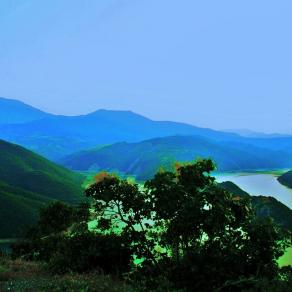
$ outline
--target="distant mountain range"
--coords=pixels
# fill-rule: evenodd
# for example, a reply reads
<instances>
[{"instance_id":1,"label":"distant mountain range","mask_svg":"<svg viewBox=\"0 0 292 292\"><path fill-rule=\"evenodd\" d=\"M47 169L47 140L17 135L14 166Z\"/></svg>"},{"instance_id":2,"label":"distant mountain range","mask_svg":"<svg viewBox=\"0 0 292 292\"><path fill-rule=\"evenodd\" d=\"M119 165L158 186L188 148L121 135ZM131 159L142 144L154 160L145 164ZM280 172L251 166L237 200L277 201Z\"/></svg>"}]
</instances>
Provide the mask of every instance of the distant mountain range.
<instances>
[{"instance_id":1,"label":"distant mountain range","mask_svg":"<svg viewBox=\"0 0 292 292\"><path fill-rule=\"evenodd\" d=\"M1 125L10 124L20 124L37 120L51 116L51 115L44 112L26 104L20 101L4 98L0 97L0 123Z\"/></svg>"},{"instance_id":2,"label":"distant mountain range","mask_svg":"<svg viewBox=\"0 0 292 292\"><path fill-rule=\"evenodd\" d=\"M282 135L245 137L237 134L196 127L182 123L153 121L129 111L117 111L99 110L90 114L72 117L49 114L18 101L0 98L0 140L0 166L0 238L20 236L24 226L31 224L36 221L39 208L53 200L61 200L70 203L78 202L83 198L81 185L83 180L82 176L50 161L46 157L74 170L106 170L115 171L128 175L133 175L142 180L149 178L161 167L168 169L172 167L174 161L189 161L199 157L209 157L215 160L219 170L248 170L257 169L288 168L292 167L292 137ZM291 210L273 198L261 197L253 197L252 201L259 215L264 216L271 215L279 223L290 228L291 218ZM242 196L250 196L236 186L226 183L224 187ZM287 185L292 176L288 173L281 182ZM22 147L8 142L16 143L36 152L36 154ZM43 154L44 158L37 154Z\"/></svg>"},{"instance_id":3,"label":"distant mountain range","mask_svg":"<svg viewBox=\"0 0 292 292\"><path fill-rule=\"evenodd\" d=\"M43 155L51 159L58 159L66 155L82 150L91 148L100 145L111 144L123 141L128 142L136 142L157 137L164 137L174 135L200 135L217 139L230 138L237 135L230 133L219 132L209 129L200 128L182 123L153 121L142 116L129 111L121 111L99 110L88 115L74 116L57 116L40 112L40 119L36 114L36 109L30 107L32 120L28 122L26 121L28 114L29 107L20 102L17 107L17 114L15 114L15 100L10 101L11 106L9 108L9 100L4 99L6 116L19 116L18 123L9 123L10 119L4 120L0 125L0 138L22 145ZM0 99L0 109L4 100ZM20 124L21 116L24 122ZM23 106L23 111L20 110Z\"/></svg>"},{"instance_id":4,"label":"distant mountain range","mask_svg":"<svg viewBox=\"0 0 292 292\"><path fill-rule=\"evenodd\" d=\"M288 137L292 135L283 134L273 133L270 134L253 131L246 129L227 129L229 130L224 130L225 132L234 133L235 133L243 137L252 138L275 138Z\"/></svg>"},{"instance_id":5,"label":"distant mountain range","mask_svg":"<svg viewBox=\"0 0 292 292\"><path fill-rule=\"evenodd\" d=\"M0 234L0 238L19 236L25 226L36 222L39 208L45 204L53 200L59 200L74 204L82 199L82 191L81 186L83 177L51 162L19 146L0 140Z\"/></svg>"},{"instance_id":6,"label":"distant mountain range","mask_svg":"<svg viewBox=\"0 0 292 292\"><path fill-rule=\"evenodd\" d=\"M273 168L292 167L292 136L243 137L237 134L196 127L188 124L164 121L154 121L129 111L119 111L99 110L86 115L76 116L61 116L48 114L14 100L0 99L1 118L0 127L0 138L23 146L54 161L60 161L73 169L92 169L109 168L136 175L142 178L153 173L155 168L160 164L168 166L175 160L189 160L199 156L204 157L208 156L216 160L220 170L249 170L261 168Z\"/></svg>"}]
</instances>

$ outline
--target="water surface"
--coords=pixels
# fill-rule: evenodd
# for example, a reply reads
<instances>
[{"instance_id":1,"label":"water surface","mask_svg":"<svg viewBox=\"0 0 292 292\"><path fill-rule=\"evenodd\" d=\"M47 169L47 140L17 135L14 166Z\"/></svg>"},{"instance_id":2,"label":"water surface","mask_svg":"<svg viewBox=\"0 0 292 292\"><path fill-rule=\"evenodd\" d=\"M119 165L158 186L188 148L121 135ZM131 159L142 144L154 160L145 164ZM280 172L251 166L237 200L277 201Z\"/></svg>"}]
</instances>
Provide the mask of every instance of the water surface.
<instances>
[{"instance_id":1,"label":"water surface","mask_svg":"<svg viewBox=\"0 0 292 292\"><path fill-rule=\"evenodd\" d=\"M267 196L271 196L275 198L287 206L292 210L292 190L279 183L276 175L272 174L261 174L249 173L245 174L239 173L231 173L227 174L226 173L222 174L216 174L215 176L217 181L220 182L227 181L231 181L242 189L250 194L255 196L262 195Z\"/></svg>"}]
</instances>

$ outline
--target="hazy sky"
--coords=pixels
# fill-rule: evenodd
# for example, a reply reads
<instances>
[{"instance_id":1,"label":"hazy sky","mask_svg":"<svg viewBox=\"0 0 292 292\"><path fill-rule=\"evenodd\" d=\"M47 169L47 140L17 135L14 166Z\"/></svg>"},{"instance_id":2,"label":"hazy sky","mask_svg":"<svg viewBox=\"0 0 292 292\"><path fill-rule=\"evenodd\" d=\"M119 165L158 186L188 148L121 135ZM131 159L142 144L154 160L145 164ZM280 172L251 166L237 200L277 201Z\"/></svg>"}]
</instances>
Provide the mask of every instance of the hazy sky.
<instances>
[{"instance_id":1,"label":"hazy sky","mask_svg":"<svg viewBox=\"0 0 292 292\"><path fill-rule=\"evenodd\" d=\"M0 96L19 99L49 112L67 114L86 113L100 108L132 110L157 120L174 120L217 129L244 128L269 132L292 132L292 1L270 0L199 0L0 0Z\"/></svg>"}]
</instances>

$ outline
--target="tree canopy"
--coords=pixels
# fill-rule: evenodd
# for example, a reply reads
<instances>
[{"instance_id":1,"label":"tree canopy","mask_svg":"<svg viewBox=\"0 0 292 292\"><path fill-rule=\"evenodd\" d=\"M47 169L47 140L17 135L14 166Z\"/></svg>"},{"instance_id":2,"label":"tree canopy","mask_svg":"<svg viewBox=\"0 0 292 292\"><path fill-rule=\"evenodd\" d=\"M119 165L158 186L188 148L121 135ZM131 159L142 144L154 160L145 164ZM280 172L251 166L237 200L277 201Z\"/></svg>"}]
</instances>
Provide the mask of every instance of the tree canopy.
<instances>
[{"instance_id":1,"label":"tree canopy","mask_svg":"<svg viewBox=\"0 0 292 292\"><path fill-rule=\"evenodd\" d=\"M247 279L261 278L266 277L270 279L275 278L278 272L277 259L284 252L287 242L282 231L268 219L264 220L256 219L249 200L237 197L218 186L210 173L216 168L211 160L199 160L194 163L182 164L177 164L175 171L160 171L150 180L146 181L143 186L107 173L101 173L96 177L96 181L86 191L87 196L93 198L99 232L112 233L117 233L127 239L138 265L140 281L146 281L150 288L155 286L162 275L177 288L201 289L199 291L208 291L222 287L232 280Z\"/></svg>"}]
</instances>

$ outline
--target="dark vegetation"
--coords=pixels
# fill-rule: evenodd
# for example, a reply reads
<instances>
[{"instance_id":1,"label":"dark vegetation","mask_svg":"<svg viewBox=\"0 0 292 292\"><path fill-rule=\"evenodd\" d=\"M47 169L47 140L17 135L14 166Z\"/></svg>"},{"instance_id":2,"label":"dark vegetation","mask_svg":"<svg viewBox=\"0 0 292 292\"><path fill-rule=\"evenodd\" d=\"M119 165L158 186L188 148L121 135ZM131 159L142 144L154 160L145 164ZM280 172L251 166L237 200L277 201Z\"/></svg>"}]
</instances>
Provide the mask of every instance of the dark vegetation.
<instances>
[{"instance_id":1,"label":"dark vegetation","mask_svg":"<svg viewBox=\"0 0 292 292\"><path fill-rule=\"evenodd\" d=\"M289 291L291 284L291 267L278 268L277 260L290 243L290 232L277 225L269 218L257 218L248 195L239 196L229 192L216 183L210 173L214 168L212 160L200 160L195 163L176 165L176 171L160 171L151 179L146 181L143 188L132 182L107 173L100 173L93 184L86 191L86 196L92 200L93 213L89 213L88 205L84 204L72 207L62 203L53 203L46 209L42 209L38 223L27 235L26 239L13 246L13 257L41 263L53 274L65 276L68 272L75 273L90 273L110 275L129 283L128 289L148 291ZM95 230L89 231L86 224L91 215L99 222Z\"/></svg>"},{"instance_id":2,"label":"dark vegetation","mask_svg":"<svg viewBox=\"0 0 292 292\"><path fill-rule=\"evenodd\" d=\"M81 187L82 177L35 154L19 146L0 140L0 234L0 238L5 238L18 237L25 226L30 225L36 222L39 208L44 205L53 200L60 200L70 203L78 203L82 198L82 191Z\"/></svg>"},{"instance_id":3,"label":"dark vegetation","mask_svg":"<svg viewBox=\"0 0 292 292\"><path fill-rule=\"evenodd\" d=\"M292 188L292 171L289 171L285 173L278 178L278 181L282 184L290 188Z\"/></svg>"},{"instance_id":4,"label":"dark vegetation","mask_svg":"<svg viewBox=\"0 0 292 292\"><path fill-rule=\"evenodd\" d=\"M39 262L27 261L19 259L15 260L12 260L7 257L3 256L0 259L0 291L6 291L21 292L26 291L41 292L52 291L59 292L67 291L78 292L82 291L91 292L95 291L114 292L129 292L134 291L130 286L125 284L125 282L113 277L92 272L85 274L76 274L54 275L50 272L45 265Z\"/></svg>"},{"instance_id":5,"label":"dark vegetation","mask_svg":"<svg viewBox=\"0 0 292 292\"><path fill-rule=\"evenodd\" d=\"M283 227L292 231L292 210L288 207L274 198L265 196L251 196L246 192L239 188L238 186L231 182L224 182L219 185L236 196L244 198L249 198L254 210L257 217L262 218L270 217L278 224Z\"/></svg>"}]
</instances>

